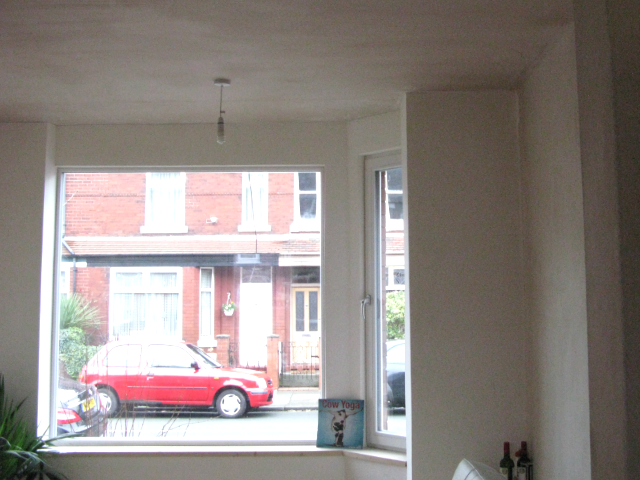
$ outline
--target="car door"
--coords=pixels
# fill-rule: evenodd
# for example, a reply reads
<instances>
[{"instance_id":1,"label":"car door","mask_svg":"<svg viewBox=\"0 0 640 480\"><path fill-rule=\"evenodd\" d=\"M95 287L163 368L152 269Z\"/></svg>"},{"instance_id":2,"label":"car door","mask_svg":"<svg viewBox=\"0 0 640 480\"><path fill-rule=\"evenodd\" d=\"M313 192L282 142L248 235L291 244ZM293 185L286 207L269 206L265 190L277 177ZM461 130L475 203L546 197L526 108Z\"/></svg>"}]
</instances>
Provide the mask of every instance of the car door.
<instances>
[{"instance_id":1,"label":"car door","mask_svg":"<svg viewBox=\"0 0 640 480\"><path fill-rule=\"evenodd\" d=\"M142 345L138 344L123 344L115 346L109 350L102 363L100 383L109 385L116 390L118 396L121 401L126 402L139 400L142 394L145 384L145 378L141 376L141 359Z\"/></svg>"},{"instance_id":2,"label":"car door","mask_svg":"<svg viewBox=\"0 0 640 480\"><path fill-rule=\"evenodd\" d=\"M209 383L208 368L194 368L193 364L198 361L181 345L157 344L149 344L147 348L147 362L145 394L145 401L160 402L169 404L202 405L207 404Z\"/></svg>"}]
</instances>

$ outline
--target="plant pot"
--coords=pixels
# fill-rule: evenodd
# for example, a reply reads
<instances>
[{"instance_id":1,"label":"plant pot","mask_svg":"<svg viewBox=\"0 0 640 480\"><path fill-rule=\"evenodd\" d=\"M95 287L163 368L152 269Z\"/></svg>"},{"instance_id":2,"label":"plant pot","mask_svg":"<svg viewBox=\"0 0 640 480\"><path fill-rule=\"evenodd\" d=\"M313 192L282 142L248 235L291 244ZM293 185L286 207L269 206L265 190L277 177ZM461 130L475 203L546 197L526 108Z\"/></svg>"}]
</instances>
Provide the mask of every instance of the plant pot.
<instances>
[{"instance_id":1,"label":"plant pot","mask_svg":"<svg viewBox=\"0 0 640 480\"><path fill-rule=\"evenodd\" d=\"M224 310L223 308L223 314L226 316L232 316L235 310Z\"/></svg>"}]
</instances>

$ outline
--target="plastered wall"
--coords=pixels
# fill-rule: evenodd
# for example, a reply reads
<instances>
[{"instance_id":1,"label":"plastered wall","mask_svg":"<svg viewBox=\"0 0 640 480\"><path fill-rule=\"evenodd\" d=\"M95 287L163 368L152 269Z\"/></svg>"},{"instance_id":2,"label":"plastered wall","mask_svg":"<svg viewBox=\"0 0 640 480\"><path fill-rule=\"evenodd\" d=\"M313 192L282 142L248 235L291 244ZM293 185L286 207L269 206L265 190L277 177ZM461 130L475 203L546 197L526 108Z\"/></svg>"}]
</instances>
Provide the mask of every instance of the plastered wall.
<instances>
[{"instance_id":1,"label":"plastered wall","mask_svg":"<svg viewBox=\"0 0 640 480\"><path fill-rule=\"evenodd\" d=\"M529 74L521 91L521 125L523 156L523 190L527 256L529 302L527 307L532 323L532 371L529 380L529 395L533 412L532 424L535 441L536 478L590 478L591 474L589 437L589 403L587 339L586 286L582 177L579 137L578 102L576 86L576 68L573 27L567 27L563 35Z\"/></svg>"}]
</instances>

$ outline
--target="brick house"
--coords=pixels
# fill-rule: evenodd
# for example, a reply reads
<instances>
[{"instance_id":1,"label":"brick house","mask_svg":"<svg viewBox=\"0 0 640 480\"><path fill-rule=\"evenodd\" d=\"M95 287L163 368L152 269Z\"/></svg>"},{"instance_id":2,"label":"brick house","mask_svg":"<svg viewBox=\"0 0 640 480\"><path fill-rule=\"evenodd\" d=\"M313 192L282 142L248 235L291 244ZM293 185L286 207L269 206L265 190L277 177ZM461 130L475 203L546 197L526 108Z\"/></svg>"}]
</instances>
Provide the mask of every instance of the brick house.
<instances>
[{"instance_id":1,"label":"brick house","mask_svg":"<svg viewBox=\"0 0 640 480\"><path fill-rule=\"evenodd\" d=\"M266 364L266 337L274 333L283 342L318 346L321 319L320 284L320 193L320 174L316 172L150 172L146 173L67 173L64 177L64 187L61 277L60 293L80 293L97 307L103 320L101 333L105 340L135 335L166 335L197 344L212 354L217 354L218 340L228 335L230 363L258 367ZM228 317L221 306L232 301L237 307Z\"/></svg>"}]
</instances>

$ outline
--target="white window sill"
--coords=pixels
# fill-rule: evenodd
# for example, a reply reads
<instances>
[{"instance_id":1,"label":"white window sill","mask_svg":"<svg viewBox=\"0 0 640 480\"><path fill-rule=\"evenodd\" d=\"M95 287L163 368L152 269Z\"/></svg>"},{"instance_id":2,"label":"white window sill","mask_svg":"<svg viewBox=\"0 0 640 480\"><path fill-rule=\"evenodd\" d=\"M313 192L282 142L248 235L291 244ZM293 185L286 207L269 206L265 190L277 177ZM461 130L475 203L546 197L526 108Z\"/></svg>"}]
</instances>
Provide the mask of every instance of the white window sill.
<instances>
[{"instance_id":1,"label":"white window sill","mask_svg":"<svg viewBox=\"0 0 640 480\"><path fill-rule=\"evenodd\" d=\"M320 221L294 221L290 226L290 233L311 232L320 232Z\"/></svg>"},{"instance_id":2,"label":"white window sill","mask_svg":"<svg viewBox=\"0 0 640 480\"><path fill-rule=\"evenodd\" d=\"M263 225L257 224L259 225L249 224L241 224L239 225L238 226L238 232L271 232L271 229L272 231L271 225Z\"/></svg>"},{"instance_id":3,"label":"white window sill","mask_svg":"<svg viewBox=\"0 0 640 480\"><path fill-rule=\"evenodd\" d=\"M182 226L150 226L144 225L140 227L140 233L147 234L161 234L184 233L188 233L188 228L186 225Z\"/></svg>"},{"instance_id":4,"label":"white window sill","mask_svg":"<svg viewBox=\"0 0 640 480\"><path fill-rule=\"evenodd\" d=\"M192 445L188 446L130 445L74 446L54 446L43 451L64 455L84 455L88 454L113 455L132 455L137 456L142 455L155 456L195 454L225 457L294 456L339 456L400 467L407 467L406 453L395 452L377 449L345 449L319 448L315 446L294 445L290 446L205 446Z\"/></svg>"}]
</instances>

